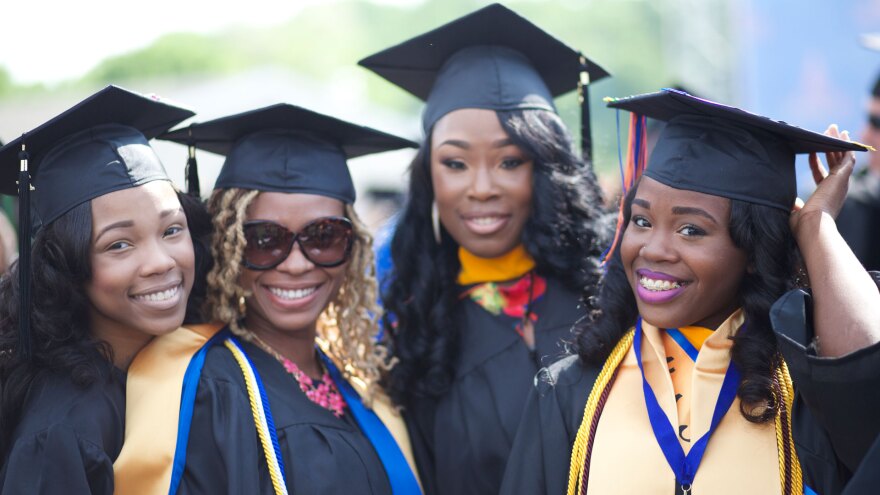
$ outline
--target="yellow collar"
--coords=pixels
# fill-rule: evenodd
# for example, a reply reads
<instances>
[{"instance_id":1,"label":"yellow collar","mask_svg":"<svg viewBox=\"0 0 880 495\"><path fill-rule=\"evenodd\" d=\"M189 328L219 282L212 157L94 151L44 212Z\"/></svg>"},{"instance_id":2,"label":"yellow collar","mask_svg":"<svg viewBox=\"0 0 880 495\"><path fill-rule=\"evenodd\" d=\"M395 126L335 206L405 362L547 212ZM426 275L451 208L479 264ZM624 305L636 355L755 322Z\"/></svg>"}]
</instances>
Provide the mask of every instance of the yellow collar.
<instances>
[{"instance_id":1,"label":"yellow collar","mask_svg":"<svg viewBox=\"0 0 880 495\"><path fill-rule=\"evenodd\" d=\"M461 268L457 281L458 285L468 285L476 283L505 281L516 279L529 272L535 267L535 263L522 244L520 244L507 253L495 258L481 258L460 247L458 251Z\"/></svg>"}]
</instances>

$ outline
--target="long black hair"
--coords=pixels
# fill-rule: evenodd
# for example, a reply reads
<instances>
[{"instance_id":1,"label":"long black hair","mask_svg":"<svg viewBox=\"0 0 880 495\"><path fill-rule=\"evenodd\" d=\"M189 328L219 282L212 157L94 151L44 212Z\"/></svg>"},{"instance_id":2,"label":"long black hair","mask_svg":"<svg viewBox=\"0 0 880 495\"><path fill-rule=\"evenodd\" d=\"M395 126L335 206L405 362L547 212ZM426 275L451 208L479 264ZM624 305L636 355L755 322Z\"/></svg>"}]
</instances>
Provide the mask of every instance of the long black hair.
<instances>
[{"instance_id":1,"label":"long black hair","mask_svg":"<svg viewBox=\"0 0 880 495\"><path fill-rule=\"evenodd\" d=\"M459 245L443 230L440 245L435 241L432 229L431 211L434 195L430 172L430 133L411 165L408 199L391 242L391 252L394 269L383 293L383 303L386 313L383 323L396 364L386 379L386 389L398 404L405 405L419 397L436 397L446 393L452 381L460 337L455 319L458 290L455 280L461 267L456 253ZM537 110L497 112L503 129L512 140L534 160L532 210L521 235L522 244L535 261L537 273L560 280L565 287L577 293L583 293L587 312L593 308L595 287L601 272L598 259L605 241L600 221L602 198L593 170L574 153L572 139L560 118L554 113Z\"/></svg>"},{"instance_id":2,"label":"long black hair","mask_svg":"<svg viewBox=\"0 0 880 495\"><path fill-rule=\"evenodd\" d=\"M789 226L789 214L778 209L731 199L729 233L734 244L747 254L748 267L738 293L739 305L743 308L747 326L735 336L731 354L732 361L741 372L742 378L737 394L741 399L740 410L745 419L757 423L769 421L775 417L778 402L774 389L774 371L780 359L769 317L770 307L783 293L794 287L796 267L801 263L795 240ZM585 364L601 366L621 337L635 324L638 313L635 299L622 265L619 244L609 262L600 291L598 303L600 309L575 327L574 349ZM624 199L623 231L630 222L632 202L638 189L635 185Z\"/></svg>"},{"instance_id":3,"label":"long black hair","mask_svg":"<svg viewBox=\"0 0 880 495\"><path fill-rule=\"evenodd\" d=\"M84 202L38 231L32 244L31 267L31 324L32 354L29 360L22 359L18 353L19 294L18 277L20 265L16 262L0 280L0 461L8 451L10 438L19 420L28 390L37 378L48 373L64 374L76 385L86 387L101 380L111 380L112 349L104 342L95 339L90 332L89 302L84 288L91 278L91 253L92 219L91 202ZM200 306L204 297L204 275L212 263L206 242L211 232L210 220L204 206L199 200L177 193L186 215L196 254L196 278L186 312L187 319L193 322L201 321Z\"/></svg>"}]
</instances>

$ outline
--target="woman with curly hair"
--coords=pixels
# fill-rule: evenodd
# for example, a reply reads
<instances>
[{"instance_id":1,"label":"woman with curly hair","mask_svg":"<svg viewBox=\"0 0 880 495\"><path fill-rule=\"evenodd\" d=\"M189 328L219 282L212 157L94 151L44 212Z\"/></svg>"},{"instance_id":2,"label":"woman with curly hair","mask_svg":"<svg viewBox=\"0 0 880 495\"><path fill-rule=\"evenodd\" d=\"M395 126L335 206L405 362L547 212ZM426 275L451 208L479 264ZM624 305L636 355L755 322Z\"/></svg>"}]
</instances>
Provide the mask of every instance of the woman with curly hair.
<instances>
[{"instance_id":1,"label":"woman with curly hair","mask_svg":"<svg viewBox=\"0 0 880 495\"><path fill-rule=\"evenodd\" d=\"M394 268L384 286L383 305L387 313L385 328L396 364L387 381L387 389L398 404L404 407L428 493L497 493L522 409L537 370L562 355L573 324L591 310L591 289L597 285L603 232L599 222L601 195L590 165L576 156L571 137L553 106L553 97L574 89L579 73L594 80L606 75L603 70L525 19L497 3L365 59L361 64L428 101L422 117L425 141L411 166L409 196L390 245Z\"/></svg>"},{"instance_id":2,"label":"woman with curly hair","mask_svg":"<svg viewBox=\"0 0 880 495\"><path fill-rule=\"evenodd\" d=\"M147 140L194 114L190 111L110 86L0 149L4 194L14 190L11 180L23 160L33 180L33 191L24 178L22 233L21 258L0 281L0 471L0 492L42 494L113 494L114 488L113 464L123 444L125 373L134 355L154 337L179 328L187 312L187 298L194 281L194 251L188 227L188 211ZM37 223L32 247L28 214Z\"/></svg>"},{"instance_id":3,"label":"woman with curly hair","mask_svg":"<svg viewBox=\"0 0 880 495\"><path fill-rule=\"evenodd\" d=\"M614 100L610 106L635 112L630 181L637 178L644 162L644 116L667 121L643 175L629 191L623 203L620 241L610 259L595 318L579 324L574 354L541 371L520 425L501 493L648 493L655 494L726 493L838 494L880 431L880 344L880 293L877 286L840 237L833 220L843 201L854 160L853 150L866 150L832 127L822 135L672 90ZM795 153L812 152L810 164L818 186L805 205L795 206ZM826 151L831 173L826 174L815 153ZM808 282L812 295L795 287Z\"/></svg>"},{"instance_id":4,"label":"woman with curly hair","mask_svg":"<svg viewBox=\"0 0 880 495\"><path fill-rule=\"evenodd\" d=\"M213 267L208 276L207 302L213 317L226 325L193 360L201 364L189 402L186 382L181 405L181 430L187 432L178 441L170 493L192 493L420 493L405 427L378 384L388 364L384 351L375 345L378 312L370 235L353 208L355 192L345 159L413 145L409 141L284 103L186 127L162 137L227 156L208 204L214 222Z\"/></svg>"}]
</instances>

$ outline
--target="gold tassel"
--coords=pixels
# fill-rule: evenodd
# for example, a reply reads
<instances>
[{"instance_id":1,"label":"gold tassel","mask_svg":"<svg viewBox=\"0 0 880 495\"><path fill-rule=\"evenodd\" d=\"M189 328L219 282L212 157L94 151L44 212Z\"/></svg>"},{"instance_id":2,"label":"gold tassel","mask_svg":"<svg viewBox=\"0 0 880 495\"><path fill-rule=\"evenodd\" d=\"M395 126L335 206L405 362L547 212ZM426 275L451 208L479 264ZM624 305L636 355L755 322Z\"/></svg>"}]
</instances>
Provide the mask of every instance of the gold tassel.
<instances>
[{"instance_id":1,"label":"gold tassel","mask_svg":"<svg viewBox=\"0 0 880 495\"><path fill-rule=\"evenodd\" d=\"M793 405L794 393L793 384L785 361L780 358L780 364L775 372L781 395L778 399L780 410L775 417L775 426L779 461L780 479L783 495L798 495L803 494L803 474L795 448L792 427L792 418L791 414ZM790 460L791 491L787 494L785 490L785 474L788 469L786 460Z\"/></svg>"}]
</instances>

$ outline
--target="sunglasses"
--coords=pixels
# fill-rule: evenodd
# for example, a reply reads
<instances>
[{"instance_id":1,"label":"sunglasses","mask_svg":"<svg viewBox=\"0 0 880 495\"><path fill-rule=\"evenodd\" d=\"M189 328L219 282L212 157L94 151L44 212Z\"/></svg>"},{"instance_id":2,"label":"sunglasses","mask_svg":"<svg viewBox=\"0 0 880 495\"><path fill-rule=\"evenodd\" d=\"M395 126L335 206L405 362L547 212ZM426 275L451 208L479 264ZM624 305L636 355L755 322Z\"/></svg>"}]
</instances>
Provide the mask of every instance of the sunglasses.
<instances>
[{"instance_id":1,"label":"sunglasses","mask_svg":"<svg viewBox=\"0 0 880 495\"><path fill-rule=\"evenodd\" d=\"M876 130L876 129L880 129L880 115L874 115L872 114L868 116L868 122L871 127Z\"/></svg>"},{"instance_id":2,"label":"sunglasses","mask_svg":"<svg viewBox=\"0 0 880 495\"><path fill-rule=\"evenodd\" d=\"M343 264L349 257L354 239L352 223L345 217L322 217L307 224L298 232L292 232L280 224L269 221L252 221L244 223L243 228L246 244L242 261L246 268L254 270L268 270L277 266L289 256L295 243L299 243L303 256L313 264L323 267L334 267Z\"/></svg>"}]
</instances>

